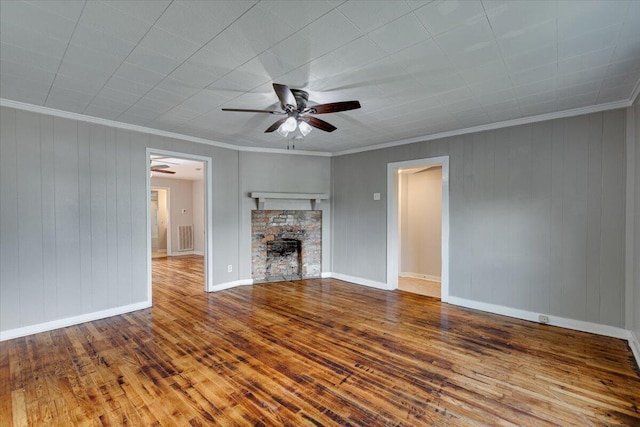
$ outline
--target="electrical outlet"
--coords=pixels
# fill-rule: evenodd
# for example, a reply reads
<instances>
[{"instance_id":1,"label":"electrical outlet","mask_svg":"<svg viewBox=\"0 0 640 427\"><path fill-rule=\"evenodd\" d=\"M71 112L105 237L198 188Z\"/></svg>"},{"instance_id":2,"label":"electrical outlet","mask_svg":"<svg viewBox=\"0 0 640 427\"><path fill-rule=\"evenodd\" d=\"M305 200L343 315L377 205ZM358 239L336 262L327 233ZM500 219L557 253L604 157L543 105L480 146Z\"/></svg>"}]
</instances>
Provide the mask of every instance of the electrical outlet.
<instances>
[{"instance_id":1,"label":"electrical outlet","mask_svg":"<svg viewBox=\"0 0 640 427\"><path fill-rule=\"evenodd\" d=\"M545 315L539 315L539 323L544 324L548 324L549 322L549 317Z\"/></svg>"},{"instance_id":2,"label":"electrical outlet","mask_svg":"<svg viewBox=\"0 0 640 427\"><path fill-rule=\"evenodd\" d=\"M377 201L380 200L381 196L381 194L379 193L373 193L373 200Z\"/></svg>"},{"instance_id":3,"label":"electrical outlet","mask_svg":"<svg viewBox=\"0 0 640 427\"><path fill-rule=\"evenodd\" d=\"M227 270L229 273L232 272L232 266L231 264L227 266Z\"/></svg>"}]
</instances>

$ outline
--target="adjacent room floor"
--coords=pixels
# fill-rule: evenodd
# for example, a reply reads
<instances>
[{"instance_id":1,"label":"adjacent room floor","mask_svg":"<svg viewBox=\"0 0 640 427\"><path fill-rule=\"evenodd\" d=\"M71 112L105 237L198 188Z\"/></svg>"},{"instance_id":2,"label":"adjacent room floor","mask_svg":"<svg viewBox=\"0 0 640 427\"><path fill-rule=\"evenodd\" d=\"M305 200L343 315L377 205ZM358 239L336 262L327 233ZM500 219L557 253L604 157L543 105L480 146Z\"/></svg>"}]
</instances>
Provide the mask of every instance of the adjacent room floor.
<instances>
[{"instance_id":1,"label":"adjacent room floor","mask_svg":"<svg viewBox=\"0 0 640 427\"><path fill-rule=\"evenodd\" d=\"M0 343L0 425L164 425L271 425L312 426L350 425L373 426L402 425L563 425L640 425L640 376L626 341L567 330L451 306L430 298L406 292L376 290L332 279L322 279L243 286L211 294L202 291L202 257L154 259L154 308Z\"/></svg>"},{"instance_id":2,"label":"adjacent room floor","mask_svg":"<svg viewBox=\"0 0 640 427\"><path fill-rule=\"evenodd\" d=\"M400 276L398 279L398 289L402 291L410 292L439 299L441 298L441 283L434 281L419 278L409 277L404 277Z\"/></svg>"}]
</instances>

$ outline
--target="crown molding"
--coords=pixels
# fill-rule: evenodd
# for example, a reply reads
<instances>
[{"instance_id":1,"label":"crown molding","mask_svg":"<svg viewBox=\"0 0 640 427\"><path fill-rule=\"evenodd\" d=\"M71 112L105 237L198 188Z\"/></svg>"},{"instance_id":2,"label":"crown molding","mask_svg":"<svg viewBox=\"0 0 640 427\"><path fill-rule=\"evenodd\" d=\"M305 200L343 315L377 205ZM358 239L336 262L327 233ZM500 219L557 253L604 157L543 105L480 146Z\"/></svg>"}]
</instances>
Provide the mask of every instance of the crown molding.
<instances>
[{"instance_id":1,"label":"crown molding","mask_svg":"<svg viewBox=\"0 0 640 427\"><path fill-rule=\"evenodd\" d=\"M302 155L324 157L339 156L381 149L461 135L550 120L558 119L628 107L632 106L640 94L640 80L629 98L630 99L574 109L515 119L416 137L380 144L334 152L311 151L242 146L166 131L66 111L0 98L0 107L7 107L60 117L75 120L103 125L153 135L183 140L243 152L252 152L272 154Z\"/></svg>"},{"instance_id":2,"label":"crown molding","mask_svg":"<svg viewBox=\"0 0 640 427\"><path fill-rule=\"evenodd\" d=\"M300 155L305 155L323 157L332 157L332 152L316 151L294 150L290 150L270 148L257 147L245 146L235 146L235 149L242 152L253 152L266 153L277 154Z\"/></svg>"},{"instance_id":3,"label":"crown molding","mask_svg":"<svg viewBox=\"0 0 640 427\"><path fill-rule=\"evenodd\" d=\"M444 132L417 137L386 143L335 152L331 156L339 156L369 151L422 142L473 133L538 122L587 114L628 107L633 103L629 100L625 100L574 109L515 119Z\"/></svg>"},{"instance_id":4,"label":"crown molding","mask_svg":"<svg viewBox=\"0 0 640 427\"><path fill-rule=\"evenodd\" d=\"M92 116L41 106L26 103L2 98L0 98L0 107L6 107L38 113L58 117L112 127L127 130L158 136L183 140L242 152L255 152L277 154L300 155L330 157L331 152L319 152L299 150L290 150L270 148L254 147L241 146L173 132L166 131Z\"/></svg>"}]
</instances>

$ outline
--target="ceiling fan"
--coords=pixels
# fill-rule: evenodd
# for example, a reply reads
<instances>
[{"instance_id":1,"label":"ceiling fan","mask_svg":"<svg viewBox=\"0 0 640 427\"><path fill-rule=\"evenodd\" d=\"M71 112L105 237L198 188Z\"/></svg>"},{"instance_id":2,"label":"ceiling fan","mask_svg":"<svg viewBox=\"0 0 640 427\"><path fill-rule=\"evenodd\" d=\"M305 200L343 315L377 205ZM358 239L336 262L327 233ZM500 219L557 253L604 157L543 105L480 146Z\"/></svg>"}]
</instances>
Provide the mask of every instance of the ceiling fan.
<instances>
[{"instance_id":1,"label":"ceiling fan","mask_svg":"<svg viewBox=\"0 0 640 427\"><path fill-rule=\"evenodd\" d=\"M152 172L156 172L168 174L174 174L177 172L173 171L167 170L170 166L166 164L162 164L154 165L153 163L158 161L153 159L151 160L150 171Z\"/></svg>"},{"instance_id":2,"label":"ceiling fan","mask_svg":"<svg viewBox=\"0 0 640 427\"><path fill-rule=\"evenodd\" d=\"M245 109L222 108L222 111L264 113L287 116L278 120L265 130L266 134L277 130L279 134L286 138L289 133L298 129L303 136L307 135L313 127L320 129L327 132L332 132L338 128L312 115L323 114L339 112L361 108L359 101L349 101L321 104L308 107L307 104L309 96L308 92L300 89L291 89L287 86L282 84L273 83L274 90L279 99L283 111L271 110Z\"/></svg>"}]
</instances>

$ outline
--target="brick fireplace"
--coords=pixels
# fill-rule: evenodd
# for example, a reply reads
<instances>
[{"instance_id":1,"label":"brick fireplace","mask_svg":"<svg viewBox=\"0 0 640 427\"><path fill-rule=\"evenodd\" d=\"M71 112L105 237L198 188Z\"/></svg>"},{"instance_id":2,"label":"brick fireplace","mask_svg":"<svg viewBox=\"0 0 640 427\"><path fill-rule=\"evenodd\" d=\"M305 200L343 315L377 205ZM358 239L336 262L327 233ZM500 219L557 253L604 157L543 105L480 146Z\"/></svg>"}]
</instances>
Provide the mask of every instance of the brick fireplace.
<instances>
[{"instance_id":1,"label":"brick fireplace","mask_svg":"<svg viewBox=\"0 0 640 427\"><path fill-rule=\"evenodd\" d=\"M303 279L321 277L322 210L253 210L251 219L252 229L252 276L254 283Z\"/></svg>"}]
</instances>

